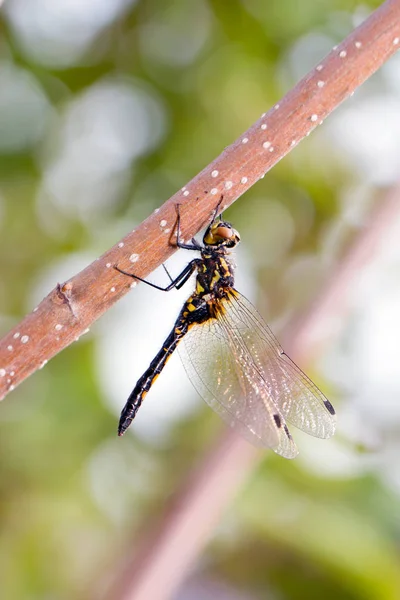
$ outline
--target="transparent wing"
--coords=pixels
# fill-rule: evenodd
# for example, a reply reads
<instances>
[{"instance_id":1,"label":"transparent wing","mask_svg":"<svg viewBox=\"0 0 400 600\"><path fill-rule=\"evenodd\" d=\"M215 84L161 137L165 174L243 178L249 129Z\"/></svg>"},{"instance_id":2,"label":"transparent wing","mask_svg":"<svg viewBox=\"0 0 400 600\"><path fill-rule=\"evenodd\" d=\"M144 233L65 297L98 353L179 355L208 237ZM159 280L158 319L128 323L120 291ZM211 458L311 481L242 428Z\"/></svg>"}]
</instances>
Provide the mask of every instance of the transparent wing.
<instances>
[{"instance_id":1,"label":"transparent wing","mask_svg":"<svg viewBox=\"0 0 400 600\"><path fill-rule=\"evenodd\" d=\"M269 447L279 454L287 458L294 458L298 452L280 411L274 403L267 383L258 369L242 338L242 334L236 326L236 319L230 317L230 313L236 313L236 306L230 302L219 300L219 307L221 313L217 319L212 319L202 324L194 324L177 348L190 379L201 396L226 422L255 446Z\"/></svg>"},{"instance_id":2,"label":"transparent wing","mask_svg":"<svg viewBox=\"0 0 400 600\"><path fill-rule=\"evenodd\" d=\"M247 350L252 356L257 368L269 385L271 396L286 420L291 424L313 436L321 438L329 438L335 433L336 417L334 409L329 401L319 389L295 363L285 353L270 329L251 303L234 289L231 299L232 309L227 313L226 326L229 320L238 328Z\"/></svg>"},{"instance_id":3,"label":"transparent wing","mask_svg":"<svg viewBox=\"0 0 400 600\"><path fill-rule=\"evenodd\" d=\"M333 434L335 425L333 408L320 391L294 363L283 352L277 341L254 307L235 290L231 290L229 298L215 301L216 318L201 324L194 324L178 347L186 371L199 393L219 415L249 441L258 446L267 446L288 459L296 456L297 450L285 423L286 419L306 432L319 437L328 437Z\"/></svg>"}]
</instances>

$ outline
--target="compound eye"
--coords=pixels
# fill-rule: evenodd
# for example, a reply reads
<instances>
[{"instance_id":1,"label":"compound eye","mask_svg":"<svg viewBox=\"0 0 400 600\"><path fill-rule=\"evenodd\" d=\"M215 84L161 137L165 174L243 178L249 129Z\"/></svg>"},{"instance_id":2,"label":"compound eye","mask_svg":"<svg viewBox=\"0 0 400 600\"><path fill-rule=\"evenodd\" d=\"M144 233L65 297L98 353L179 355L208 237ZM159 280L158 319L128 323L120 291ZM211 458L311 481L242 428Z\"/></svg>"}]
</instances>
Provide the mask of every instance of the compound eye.
<instances>
[{"instance_id":1,"label":"compound eye","mask_svg":"<svg viewBox=\"0 0 400 600\"><path fill-rule=\"evenodd\" d=\"M224 226L220 226L216 228L215 233L214 235L222 239L228 239L232 238L232 233L233 233L231 228Z\"/></svg>"}]
</instances>

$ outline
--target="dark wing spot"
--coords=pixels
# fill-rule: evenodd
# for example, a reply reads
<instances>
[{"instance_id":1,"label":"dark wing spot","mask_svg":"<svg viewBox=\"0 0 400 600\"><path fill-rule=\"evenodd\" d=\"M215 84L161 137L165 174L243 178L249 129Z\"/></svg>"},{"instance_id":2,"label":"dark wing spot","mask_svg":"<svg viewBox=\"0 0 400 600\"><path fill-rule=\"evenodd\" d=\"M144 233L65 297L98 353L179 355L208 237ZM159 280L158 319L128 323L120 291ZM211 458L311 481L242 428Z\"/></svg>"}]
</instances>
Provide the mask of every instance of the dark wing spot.
<instances>
[{"instance_id":1,"label":"dark wing spot","mask_svg":"<svg viewBox=\"0 0 400 600\"><path fill-rule=\"evenodd\" d=\"M273 416L276 424L279 429L282 425L281 418L279 414L274 414Z\"/></svg>"},{"instance_id":2,"label":"dark wing spot","mask_svg":"<svg viewBox=\"0 0 400 600\"><path fill-rule=\"evenodd\" d=\"M335 410L331 403L327 400L324 400L325 407L326 407L328 411L331 415L336 415Z\"/></svg>"},{"instance_id":3,"label":"dark wing spot","mask_svg":"<svg viewBox=\"0 0 400 600\"><path fill-rule=\"evenodd\" d=\"M292 439L292 437L288 428L286 424L284 426L284 430L286 434L289 439Z\"/></svg>"}]
</instances>

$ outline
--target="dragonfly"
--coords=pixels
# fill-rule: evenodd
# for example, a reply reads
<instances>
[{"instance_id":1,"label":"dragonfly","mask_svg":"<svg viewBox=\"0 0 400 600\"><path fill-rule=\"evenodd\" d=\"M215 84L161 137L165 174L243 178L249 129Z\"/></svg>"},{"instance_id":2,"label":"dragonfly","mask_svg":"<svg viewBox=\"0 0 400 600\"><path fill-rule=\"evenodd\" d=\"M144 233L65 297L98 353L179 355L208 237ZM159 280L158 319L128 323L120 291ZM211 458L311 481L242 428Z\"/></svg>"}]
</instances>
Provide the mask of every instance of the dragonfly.
<instances>
[{"instance_id":1,"label":"dragonfly","mask_svg":"<svg viewBox=\"0 0 400 600\"><path fill-rule=\"evenodd\" d=\"M315 437L329 439L335 432L336 417L334 407L319 389L284 351L269 327L255 308L234 286L234 264L232 260L232 251L240 241L240 236L230 223L218 215L222 196L203 237L202 245L194 238L187 244L181 237L179 204L177 207L176 244L178 248L199 253L201 257L192 259L178 276L164 288L115 266L116 270L123 275L143 282L159 290L167 292L173 289L180 289L196 271L195 290L185 302L171 331L147 369L137 382L121 413L117 435L123 435L134 419L145 397L177 347L188 376L200 395L222 418L225 422L255 446L269 448L285 458L293 458L299 453L287 423Z\"/></svg>"}]
</instances>

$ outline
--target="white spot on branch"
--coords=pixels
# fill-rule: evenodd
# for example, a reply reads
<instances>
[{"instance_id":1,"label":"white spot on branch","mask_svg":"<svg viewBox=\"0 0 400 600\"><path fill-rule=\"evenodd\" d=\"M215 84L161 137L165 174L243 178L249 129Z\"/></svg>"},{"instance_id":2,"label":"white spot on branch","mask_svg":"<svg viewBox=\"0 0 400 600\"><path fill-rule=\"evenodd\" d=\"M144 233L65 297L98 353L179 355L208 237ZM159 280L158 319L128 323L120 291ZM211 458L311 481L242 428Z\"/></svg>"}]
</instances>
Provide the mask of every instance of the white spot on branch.
<instances>
[{"instance_id":1,"label":"white spot on branch","mask_svg":"<svg viewBox=\"0 0 400 600\"><path fill-rule=\"evenodd\" d=\"M263 148L267 149L271 146L271 142L267 141L263 143Z\"/></svg>"},{"instance_id":2,"label":"white spot on branch","mask_svg":"<svg viewBox=\"0 0 400 600\"><path fill-rule=\"evenodd\" d=\"M139 255L134 253L130 255L129 260L132 263L134 263L138 261L139 257ZM166 220L165 223L166 225Z\"/></svg>"},{"instance_id":3,"label":"white spot on branch","mask_svg":"<svg viewBox=\"0 0 400 600\"><path fill-rule=\"evenodd\" d=\"M211 177L216 178L218 176L219 172L218 170L213 170L211 174Z\"/></svg>"},{"instance_id":4,"label":"white spot on branch","mask_svg":"<svg viewBox=\"0 0 400 600\"><path fill-rule=\"evenodd\" d=\"M21 338L21 343L26 344L29 340L30 339L28 335L23 335Z\"/></svg>"}]
</instances>

